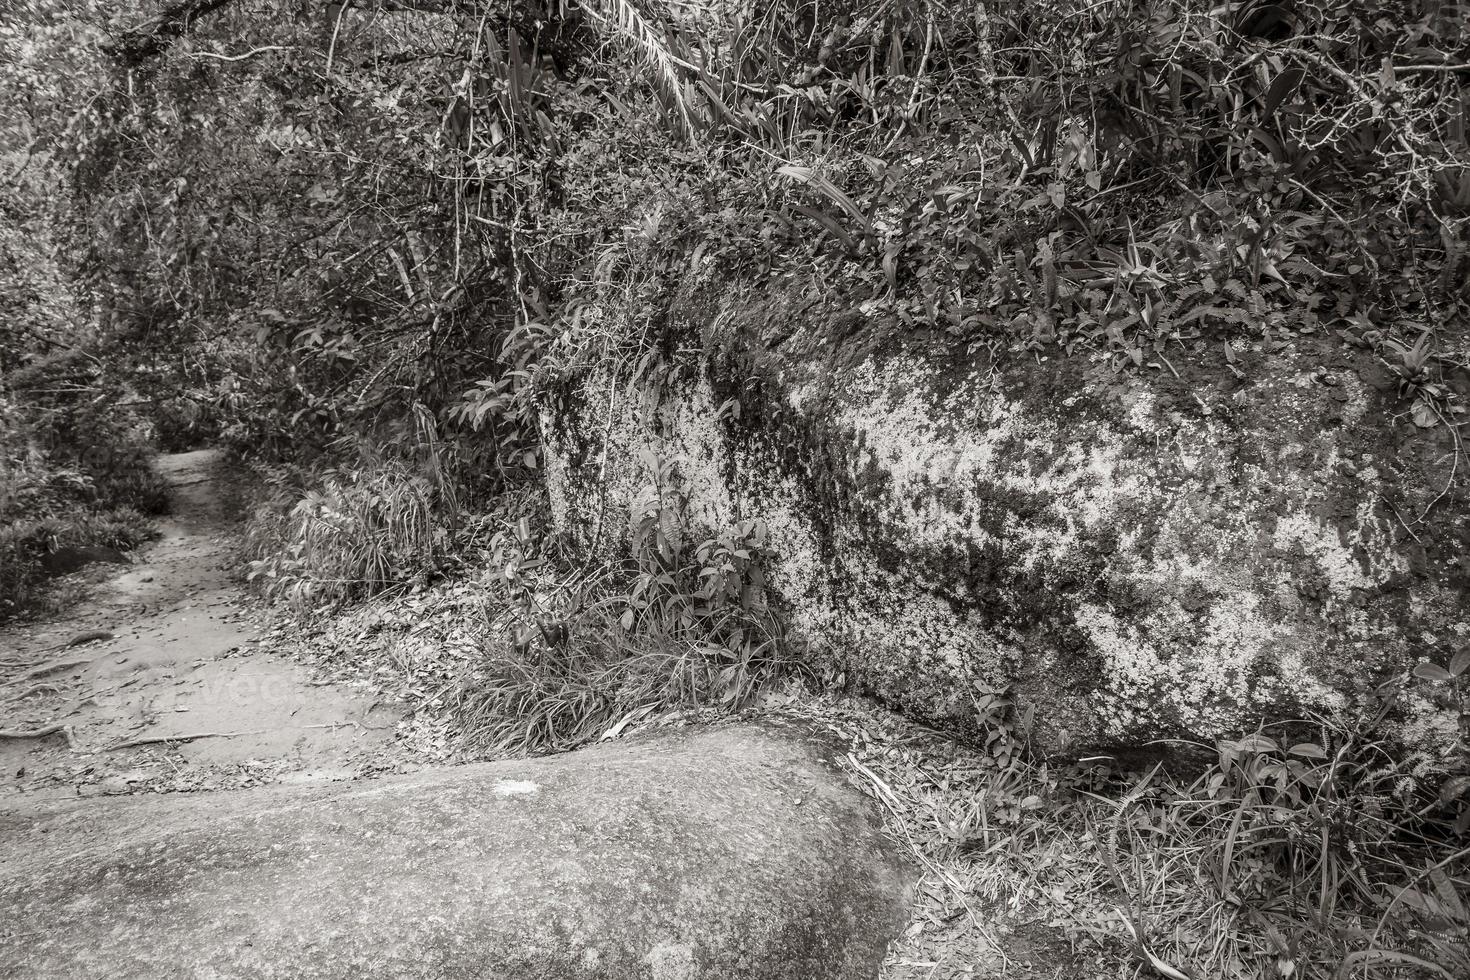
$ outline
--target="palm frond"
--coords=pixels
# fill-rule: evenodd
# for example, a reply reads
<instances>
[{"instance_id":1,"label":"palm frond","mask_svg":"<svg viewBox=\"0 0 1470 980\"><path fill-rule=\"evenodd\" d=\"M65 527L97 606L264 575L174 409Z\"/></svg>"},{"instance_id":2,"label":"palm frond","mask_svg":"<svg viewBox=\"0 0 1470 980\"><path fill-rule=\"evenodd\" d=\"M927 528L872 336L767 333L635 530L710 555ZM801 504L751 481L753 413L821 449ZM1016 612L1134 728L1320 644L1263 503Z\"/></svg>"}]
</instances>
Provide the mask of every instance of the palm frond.
<instances>
[{"instance_id":1,"label":"palm frond","mask_svg":"<svg viewBox=\"0 0 1470 980\"><path fill-rule=\"evenodd\" d=\"M687 95L678 69L694 67L677 55L668 34L647 17L631 0L581 0L581 6L611 37L629 49L650 69L653 83L674 109L679 129L692 136L693 126Z\"/></svg>"}]
</instances>

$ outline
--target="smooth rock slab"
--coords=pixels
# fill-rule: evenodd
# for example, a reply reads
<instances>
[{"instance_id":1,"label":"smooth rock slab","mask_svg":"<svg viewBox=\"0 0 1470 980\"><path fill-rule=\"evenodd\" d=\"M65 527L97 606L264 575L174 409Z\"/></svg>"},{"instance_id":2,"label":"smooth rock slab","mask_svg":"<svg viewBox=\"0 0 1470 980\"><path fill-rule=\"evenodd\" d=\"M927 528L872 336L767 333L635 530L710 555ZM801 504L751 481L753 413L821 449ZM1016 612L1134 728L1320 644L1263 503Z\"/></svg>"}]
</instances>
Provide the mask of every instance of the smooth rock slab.
<instances>
[{"instance_id":1,"label":"smooth rock slab","mask_svg":"<svg viewBox=\"0 0 1470 980\"><path fill-rule=\"evenodd\" d=\"M106 801L22 820L0 816L0 977L371 978L584 978L856 980L875 976L887 943L906 922L909 871L880 834L863 798L818 746L800 737L752 725L660 736L543 759L479 764L337 786Z\"/></svg>"}]
</instances>

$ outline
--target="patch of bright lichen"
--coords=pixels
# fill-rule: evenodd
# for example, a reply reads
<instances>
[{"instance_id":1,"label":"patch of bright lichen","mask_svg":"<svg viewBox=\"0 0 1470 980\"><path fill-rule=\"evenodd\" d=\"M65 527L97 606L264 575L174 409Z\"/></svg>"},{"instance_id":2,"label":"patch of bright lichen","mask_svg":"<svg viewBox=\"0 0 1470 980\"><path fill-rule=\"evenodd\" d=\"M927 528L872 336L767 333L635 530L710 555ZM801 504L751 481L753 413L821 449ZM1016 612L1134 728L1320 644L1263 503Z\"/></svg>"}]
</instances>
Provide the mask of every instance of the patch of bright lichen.
<instances>
[{"instance_id":1,"label":"patch of bright lichen","mask_svg":"<svg viewBox=\"0 0 1470 980\"><path fill-rule=\"evenodd\" d=\"M593 398L579 422L581 500L591 499L588 460L614 460L599 493L631 492L630 461L645 449L672 458L705 501L709 522L754 516L769 521L780 560L772 576L772 599L814 665L916 715L962 730L976 722L972 691L1005 687L1038 708L1041 740L1052 745L1241 731L1270 716L1349 710L1366 688L1469 633L1457 546L1465 540L1465 488L1451 486L1423 528L1445 531L1426 542L1400 516L1425 508L1435 493L1431 439L1402 452L1402 431L1381 421L1385 396L1359 379L1371 359L1333 351L1332 358L1245 344L1232 354L1250 377L1182 358L1155 376L1116 375L1107 362L1078 357L1013 359L999 365L954 338L919 342L849 305L812 301L795 290L745 291L695 280L678 292L663 328L685 337L672 348L701 354L679 383L600 409ZM1405 718L1406 731L1447 732L1441 700L1429 716ZM616 390L616 378L587 377L584 391Z\"/></svg>"}]
</instances>

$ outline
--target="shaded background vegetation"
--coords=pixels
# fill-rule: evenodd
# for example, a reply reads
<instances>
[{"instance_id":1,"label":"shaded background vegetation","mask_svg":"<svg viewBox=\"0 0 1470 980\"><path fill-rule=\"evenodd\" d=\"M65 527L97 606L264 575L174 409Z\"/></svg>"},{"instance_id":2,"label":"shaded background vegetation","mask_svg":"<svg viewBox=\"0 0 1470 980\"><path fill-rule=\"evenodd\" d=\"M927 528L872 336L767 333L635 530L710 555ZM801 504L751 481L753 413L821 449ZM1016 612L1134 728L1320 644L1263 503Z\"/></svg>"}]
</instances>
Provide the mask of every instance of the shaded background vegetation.
<instances>
[{"instance_id":1,"label":"shaded background vegetation","mask_svg":"<svg viewBox=\"0 0 1470 980\"><path fill-rule=\"evenodd\" d=\"M1364 0L1343 4L1182 2L931 4L388 3L324 5L239 0L227 3L22 5L10 38L11 146L31 156L14 182L12 210L44 205L55 230L75 243L65 285L165 448L218 437L285 465L373 470L383 452L455 498L446 519L536 477L535 405L607 349L577 332L578 310L613 280L653 301L698 262L730 273L810 278L814 292L893 312L905 326L894 345L939 343L996 356L1105 351L1122 371L1229 360L1228 340L1326 335L1377 350L1402 381L1403 407L1418 424L1458 433L1463 399L1443 374L1466 360L1464 228L1470 205L1465 136L1466 12L1459 4ZM59 342L37 325L63 302L48 293L6 323L30 357Z\"/></svg>"}]
</instances>

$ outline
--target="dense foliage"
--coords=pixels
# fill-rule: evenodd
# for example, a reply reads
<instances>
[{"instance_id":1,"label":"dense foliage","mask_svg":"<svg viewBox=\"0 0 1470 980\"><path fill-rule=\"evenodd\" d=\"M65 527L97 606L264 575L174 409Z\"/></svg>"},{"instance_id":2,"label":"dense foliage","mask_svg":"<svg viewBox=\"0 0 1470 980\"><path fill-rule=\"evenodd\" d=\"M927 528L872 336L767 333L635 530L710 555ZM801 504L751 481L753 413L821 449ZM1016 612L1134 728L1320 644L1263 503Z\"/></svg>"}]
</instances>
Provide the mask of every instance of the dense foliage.
<instances>
[{"instance_id":1,"label":"dense foliage","mask_svg":"<svg viewBox=\"0 0 1470 980\"><path fill-rule=\"evenodd\" d=\"M70 147L78 135L77 112L101 77L96 42L105 35L92 6L56 11L33 5L0 23L0 290L0 620L50 598L43 584L42 558L58 549L97 546L130 548L152 535L147 518L166 507L161 482L147 465L158 428L138 386L144 375L130 362L147 355L98 329L91 293L74 259L80 251L78 214L70 194Z\"/></svg>"},{"instance_id":2,"label":"dense foliage","mask_svg":"<svg viewBox=\"0 0 1470 980\"><path fill-rule=\"evenodd\" d=\"M1400 375L1416 422L1455 423L1461 407L1436 368L1464 360L1464 227L1470 202L1463 99L1466 11L1456 4L1396 2L1208 4L1177 2L947 5L854 4L821 12L770 4L747 9L395 4L278 11L270 2L217 4L86 104L67 149L90 223L90 280L114 329L209 355L170 366L175 413L260 449L363 439L412 444L417 403L455 446L456 477L485 491L524 479L536 466L533 406L584 358L609 356L608 345L578 333L578 310L613 278L655 298L696 262L811 279L814 292L841 292L910 324L897 343L940 341L993 352L1107 350L1121 369L1173 369L1178 358L1228 358L1229 339L1330 333L1377 350ZM607 37L636 57L608 59Z\"/></svg>"}]
</instances>

